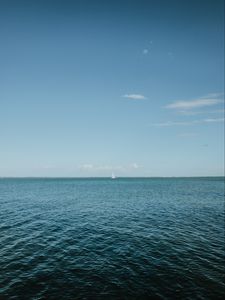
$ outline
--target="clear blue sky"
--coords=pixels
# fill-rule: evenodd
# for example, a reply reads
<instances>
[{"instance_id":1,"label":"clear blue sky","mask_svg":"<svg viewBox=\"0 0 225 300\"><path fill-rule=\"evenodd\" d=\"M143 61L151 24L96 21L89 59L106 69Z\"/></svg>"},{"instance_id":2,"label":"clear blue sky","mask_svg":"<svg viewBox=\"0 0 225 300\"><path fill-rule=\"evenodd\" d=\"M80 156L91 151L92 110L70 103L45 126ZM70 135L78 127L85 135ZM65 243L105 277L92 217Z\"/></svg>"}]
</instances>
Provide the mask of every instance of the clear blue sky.
<instances>
[{"instance_id":1,"label":"clear blue sky","mask_svg":"<svg viewBox=\"0 0 225 300\"><path fill-rule=\"evenodd\" d=\"M91 0L75 1L57 0L47 1L0 1L0 176L110 176L113 171L118 176L215 176L224 174L224 165L223 161L224 145L223 133L224 129L224 30L223 1L217 0L173 1L97 1Z\"/></svg>"}]
</instances>

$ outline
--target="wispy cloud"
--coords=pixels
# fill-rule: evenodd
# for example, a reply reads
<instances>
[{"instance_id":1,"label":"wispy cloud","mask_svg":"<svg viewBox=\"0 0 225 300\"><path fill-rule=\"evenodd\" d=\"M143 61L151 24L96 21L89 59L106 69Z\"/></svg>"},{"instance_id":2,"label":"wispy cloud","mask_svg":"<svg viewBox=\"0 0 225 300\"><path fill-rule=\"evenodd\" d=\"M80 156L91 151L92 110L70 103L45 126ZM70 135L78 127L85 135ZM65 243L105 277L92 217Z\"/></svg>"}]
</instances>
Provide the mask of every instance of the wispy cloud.
<instances>
[{"instance_id":1,"label":"wispy cloud","mask_svg":"<svg viewBox=\"0 0 225 300\"><path fill-rule=\"evenodd\" d=\"M223 109L218 109L216 110L206 110L204 111L200 110L202 111L196 110L198 111L194 110L196 111L190 110L182 110L178 112L181 114L187 116L191 116L205 114L224 114L225 110Z\"/></svg>"},{"instance_id":2,"label":"wispy cloud","mask_svg":"<svg viewBox=\"0 0 225 300\"><path fill-rule=\"evenodd\" d=\"M186 133L181 133L176 136L184 138L195 137L199 135L196 133L188 132Z\"/></svg>"},{"instance_id":3,"label":"wispy cloud","mask_svg":"<svg viewBox=\"0 0 225 300\"><path fill-rule=\"evenodd\" d=\"M199 108L216 105L223 102L224 101L220 98L221 94L209 94L209 95L195 99L191 100L186 100L176 101L167 105L166 108L171 109L179 110L183 111L192 109Z\"/></svg>"},{"instance_id":4,"label":"wispy cloud","mask_svg":"<svg viewBox=\"0 0 225 300\"><path fill-rule=\"evenodd\" d=\"M159 127L163 127L178 126L189 126L194 124L198 124L199 122L199 120L196 120L192 121L185 122L181 121L179 122L173 121L169 121L165 122L157 123L152 124L152 126Z\"/></svg>"},{"instance_id":5,"label":"wispy cloud","mask_svg":"<svg viewBox=\"0 0 225 300\"><path fill-rule=\"evenodd\" d=\"M115 168L115 166L107 165L98 165L86 163L84 164L79 166L79 169L86 172L104 171L111 171L109 172L114 171L119 169L120 171L121 169L121 167L120 166L116 166Z\"/></svg>"},{"instance_id":6,"label":"wispy cloud","mask_svg":"<svg viewBox=\"0 0 225 300\"><path fill-rule=\"evenodd\" d=\"M150 52L149 51L146 47L146 49L143 49L142 53L145 55L146 55Z\"/></svg>"},{"instance_id":7,"label":"wispy cloud","mask_svg":"<svg viewBox=\"0 0 225 300\"><path fill-rule=\"evenodd\" d=\"M145 55L149 54L152 48L153 41L152 40L149 42L149 46L145 48L142 50L142 54Z\"/></svg>"},{"instance_id":8,"label":"wispy cloud","mask_svg":"<svg viewBox=\"0 0 225 300\"><path fill-rule=\"evenodd\" d=\"M119 165L115 166L111 165L97 165L99 166L95 166L95 170L98 171L119 171L124 170L124 167Z\"/></svg>"},{"instance_id":9,"label":"wispy cloud","mask_svg":"<svg viewBox=\"0 0 225 300\"><path fill-rule=\"evenodd\" d=\"M91 170L95 167L94 166L93 164L84 164L80 166L79 165L79 169L84 170Z\"/></svg>"},{"instance_id":10,"label":"wispy cloud","mask_svg":"<svg viewBox=\"0 0 225 300\"><path fill-rule=\"evenodd\" d=\"M206 96L202 97L203 98L216 98L221 97L225 94L223 93L211 93Z\"/></svg>"},{"instance_id":11,"label":"wispy cloud","mask_svg":"<svg viewBox=\"0 0 225 300\"><path fill-rule=\"evenodd\" d=\"M212 123L217 122L224 122L224 118L207 118L209 119L205 119L204 122L209 123L214 122Z\"/></svg>"},{"instance_id":12,"label":"wispy cloud","mask_svg":"<svg viewBox=\"0 0 225 300\"><path fill-rule=\"evenodd\" d=\"M179 126L189 126L197 124L211 123L224 122L224 118L211 118L207 119L198 120L186 121L170 121L159 123L155 123L151 125L157 127L162 127Z\"/></svg>"},{"instance_id":13,"label":"wispy cloud","mask_svg":"<svg viewBox=\"0 0 225 300\"><path fill-rule=\"evenodd\" d=\"M126 94L122 96L122 97L134 100L140 100L147 99L144 95L140 94Z\"/></svg>"},{"instance_id":14,"label":"wispy cloud","mask_svg":"<svg viewBox=\"0 0 225 300\"><path fill-rule=\"evenodd\" d=\"M130 166L130 168L137 169L141 167L136 163L132 163Z\"/></svg>"},{"instance_id":15,"label":"wispy cloud","mask_svg":"<svg viewBox=\"0 0 225 300\"><path fill-rule=\"evenodd\" d=\"M108 164L103 165L87 164L86 163L82 165L79 166L79 169L83 171L92 172L96 172L94 171L101 172L105 172L103 171L112 172L117 172L115 171L121 172L135 170L140 168L140 166L136 163L135 162L128 165L106 165Z\"/></svg>"}]
</instances>

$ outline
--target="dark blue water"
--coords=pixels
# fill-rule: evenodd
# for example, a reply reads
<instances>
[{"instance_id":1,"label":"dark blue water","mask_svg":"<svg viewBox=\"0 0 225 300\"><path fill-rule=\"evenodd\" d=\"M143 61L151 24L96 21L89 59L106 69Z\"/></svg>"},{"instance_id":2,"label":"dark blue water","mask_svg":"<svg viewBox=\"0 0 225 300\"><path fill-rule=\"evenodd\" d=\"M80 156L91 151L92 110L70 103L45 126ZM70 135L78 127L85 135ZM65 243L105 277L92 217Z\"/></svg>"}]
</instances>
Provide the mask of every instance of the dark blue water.
<instances>
[{"instance_id":1,"label":"dark blue water","mask_svg":"<svg viewBox=\"0 0 225 300\"><path fill-rule=\"evenodd\" d=\"M0 179L0 299L162 299L222 299L225 292L224 275L224 178L132 179Z\"/></svg>"}]
</instances>

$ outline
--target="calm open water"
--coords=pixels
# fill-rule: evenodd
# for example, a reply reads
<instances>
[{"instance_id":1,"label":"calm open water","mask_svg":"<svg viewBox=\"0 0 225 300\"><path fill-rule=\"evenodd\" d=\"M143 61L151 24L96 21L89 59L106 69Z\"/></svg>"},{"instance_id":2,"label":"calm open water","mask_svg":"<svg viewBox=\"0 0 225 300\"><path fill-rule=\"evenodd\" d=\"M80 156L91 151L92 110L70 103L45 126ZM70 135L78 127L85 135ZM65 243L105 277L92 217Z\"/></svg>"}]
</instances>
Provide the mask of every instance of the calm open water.
<instances>
[{"instance_id":1,"label":"calm open water","mask_svg":"<svg viewBox=\"0 0 225 300\"><path fill-rule=\"evenodd\" d=\"M224 274L224 178L214 178L124 179L0 179L0 299L152 299L221 299L225 293Z\"/></svg>"}]
</instances>

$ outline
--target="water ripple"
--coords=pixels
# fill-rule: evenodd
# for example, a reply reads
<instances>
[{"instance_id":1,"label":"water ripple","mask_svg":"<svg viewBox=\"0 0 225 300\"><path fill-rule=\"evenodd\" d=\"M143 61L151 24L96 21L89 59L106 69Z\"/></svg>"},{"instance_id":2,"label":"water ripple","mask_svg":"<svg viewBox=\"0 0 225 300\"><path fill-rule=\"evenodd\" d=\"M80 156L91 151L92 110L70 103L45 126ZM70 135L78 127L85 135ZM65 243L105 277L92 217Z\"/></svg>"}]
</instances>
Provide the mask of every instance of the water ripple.
<instances>
[{"instance_id":1,"label":"water ripple","mask_svg":"<svg viewBox=\"0 0 225 300\"><path fill-rule=\"evenodd\" d=\"M0 202L1 206L0 217L0 299L127 299L222 299L225 293L224 277L224 186L222 178L190 179L119 179L115 181L101 179L0 179Z\"/></svg>"}]
</instances>

